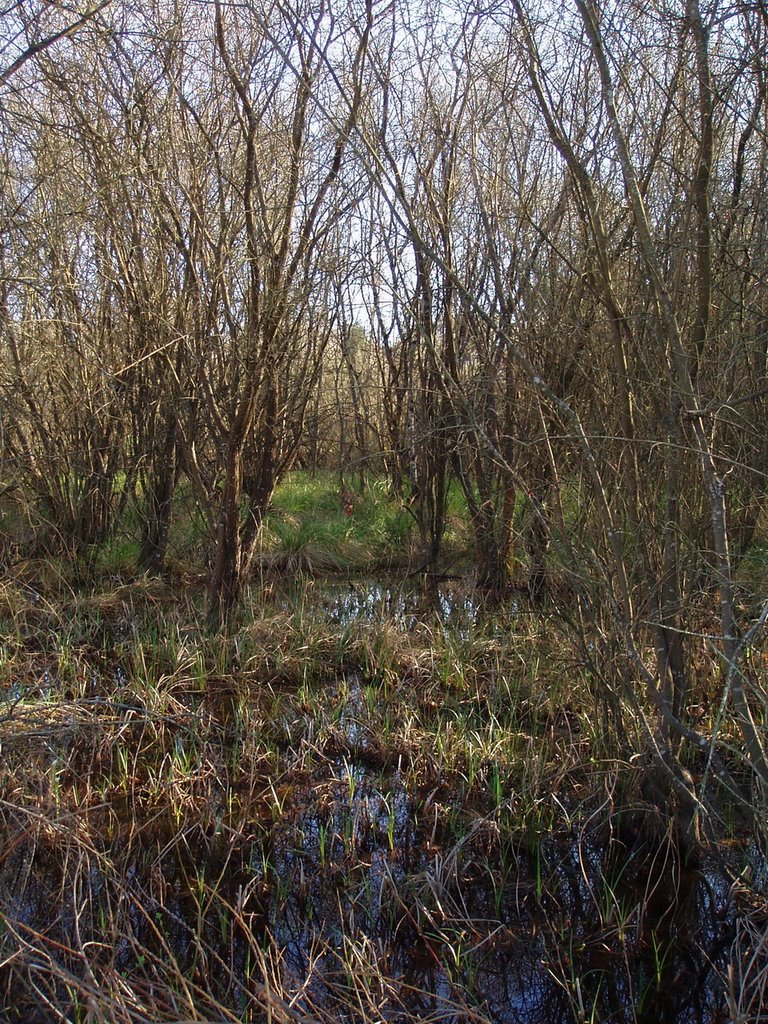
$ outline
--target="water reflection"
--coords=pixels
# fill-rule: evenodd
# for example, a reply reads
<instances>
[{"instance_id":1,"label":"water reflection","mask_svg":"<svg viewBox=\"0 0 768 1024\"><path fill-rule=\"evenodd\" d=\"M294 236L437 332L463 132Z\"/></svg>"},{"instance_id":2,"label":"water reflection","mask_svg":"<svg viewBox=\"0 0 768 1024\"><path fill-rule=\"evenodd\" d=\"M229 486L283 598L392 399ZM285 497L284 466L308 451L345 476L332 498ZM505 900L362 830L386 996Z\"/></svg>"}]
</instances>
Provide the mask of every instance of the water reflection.
<instances>
[{"instance_id":1,"label":"water reflection","mask_svg":"<svg viewBox=\"0 0 768 1024\"><path fill-rule=\"evenodd\" d=\"M75 815L46 830L30 824L43 818L19 809L5 818L6 848L0 859L0 991L15 993L13 1024L32 1021L41 967L53 949L63 978L106 972L146 990L191 978L200 997L228 1007L240 1019L263 1020L260 998L267 965L298 1013L314 1019L363 1022L372 1013L351 1014L356 983L378 986L372 999L380 1022L427 1020L446 1024L565 1024L589 1020L619 1024L718 1024L726 1020L727 980L739 918L733 876L705 850L688 860L676 841L673 825L653 809L618 810L543 834L521 834L500 812L463 827L444 820L432 795L390 763L376 758L364 679L351 675L328 692L339 710L334 724L339 746L277 794L269 787L246 806L222 784L218 805L197 828L151 817L138 827L135 806L111 804L112 830L101 847L79 841ZM766 892L766 859L755 846L733 853L750 870L755 892ZM67 993L59 979L50 998L66 1005ZM28 981L18 965L34 950Z\"/></svg>"},{"instance_id":2,"label":"water reflection","mask_svg":"<svg viewBox=\"0 0 768 1024\"><path fill-rule=\"evenodd\" d=\"M501 825L489 819L460 838L424 812L424 795L408 790L398 770L373 771L347 757L338 759L286 793L270 825L260 817L227 838L226 822L220 839L146 832L133 844L117 839L106 857L87 855L72 842L34 843L21 827L0 867L0 905L9 927L0 938L0 984L13 968L14 931L42 935L69 971L82 971L82 958L65 954L91 943L98 949L107 921L116 935L108 961L127 979L143 975L149 962L154 976L180 971L202 984L200 963L216 964L203 978L206 992L239 1012L252 1005L259 977L252 950L266 950L298 1012L349 1020L350 973L366 959L386 983L378 998L379 1019L516 1024L570 1024L575 1020L709 1024L725 1019L725 982L736 914L732 885L716 861L705 856L694 870L686 867L660 830L633 827L565 832L495 844Z\"/></svg>"},{"instance_id":3,"label":"water reflection","mask_svg":"<svg viewBox=\"0 0 768 1024\"><path fill-rule=\"evenodd\" d=\"M357 622L393 621L409 630L424 620L462 631L478 625L484 620L486 608L482 597L477 590L460 580L438 581L422 577L404 580L361 579L356 581L290 584L282 590L286 610L292 610L299 604L325 613L330 622L342 626ZM518 600L512 596L501 608L497 602L490 610L489 620L515 616L518 612Z\"/></svg>"}]
</instances>

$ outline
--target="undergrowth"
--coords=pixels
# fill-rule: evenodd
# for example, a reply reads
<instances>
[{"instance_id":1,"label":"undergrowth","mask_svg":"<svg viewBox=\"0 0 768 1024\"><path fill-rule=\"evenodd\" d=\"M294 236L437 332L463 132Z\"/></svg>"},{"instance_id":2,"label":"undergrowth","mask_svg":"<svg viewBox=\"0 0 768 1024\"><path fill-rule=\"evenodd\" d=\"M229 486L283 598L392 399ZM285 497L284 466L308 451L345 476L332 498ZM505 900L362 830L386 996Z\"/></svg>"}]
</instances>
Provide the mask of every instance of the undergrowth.
<instances>
[{"instance_id":1,"label":"undergrowth","mask_svg":"<svg viewBox=\"0 0 768 1024\"><path fill-rule=\"evenodd\" d=\"M673 807L653 805L645 786L640 738L610 730L586 668L564 654L556 621L543 616L487 617L454 595L457 617L382 613L340 621L310 584L298 592L256 591L231 635L205 633L194 593L151 579L81 590L49 567L48 590L39 590L42 568L30 565L0 588L2 659L0 666L0 1019L11 1022L86 1021L556 1021L660 1019L673 976L679 1007L694 1006L706 1021L729 1008L735 1020L752 1021L766 991L765 866L745 825L713 813L695 851L681 842Z\"/></svg>"}]
</instances>

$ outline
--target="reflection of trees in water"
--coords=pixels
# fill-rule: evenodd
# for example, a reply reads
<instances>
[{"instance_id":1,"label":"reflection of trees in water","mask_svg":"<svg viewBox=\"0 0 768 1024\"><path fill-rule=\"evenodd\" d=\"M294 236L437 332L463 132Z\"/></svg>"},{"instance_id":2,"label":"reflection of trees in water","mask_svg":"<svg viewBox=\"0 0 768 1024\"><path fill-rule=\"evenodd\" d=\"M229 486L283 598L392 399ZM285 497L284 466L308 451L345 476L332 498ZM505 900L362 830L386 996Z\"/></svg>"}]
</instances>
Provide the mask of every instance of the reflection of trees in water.
<instances>
[{"instance_id":1,"label":"reflection of trees in water","mask_svg":"<svg viewBox=\"0 0 768 1024\"><path fill-rule=\"evenodd\" d=\"M114 952L118 969L132 976L144 958L192 973L202 952L227 968L211 972L206 984L211 998L245 998L254 968L248 947L253 938L266 950L286 992L304 991L300 1005L342 1009L345 1000L344 966L349 944L367 951L384 974L392 995L382 1001L383 1014L420 1013L447 1022L464 1020L462 1004L476 1011L478 1019L507 1024L565 1024L583 1006L602 1020L705 1024L724 1008L723 977L733 936L735 913L728 882L710 865L688 873L668 854L663 871L649 874L661 851L659 842L614 882L609 898L605 875L618 869L624 855L583 836L545 840L542 849L544 884L540 900L533 898L533 860L520 850L518 875L508 881L501 906L503 921L493 915L499 896L483 874L443 880L442 903L429 902L430 887L423 885L433 866L418 849L418 831L400 833L401 844L417 844L402 863L387 844L387 825L378 817L385 802L372 781L360 774L355 798L375 808L355 838L345 823L352 812L346 780L302 792L271 836L270 875L248 919L249 934L233 919L222 932L222 907L236 907L264 854L260 846L244 843L235 852L194 861L177 849L134 859L122 882L100 870L96 862L78 873L66 856L21 845L3 861L0 883L6 919L72 951L80 941L93 941L109 919L123 937ZM201 917L200 895L193 892L202 872L216 887L216 900ZM75 955L68 968L76 972L82 966ZM614 916L622 906L627 914L623 924ZM527 893L517 910L515 893Z\"/></svg>"}]
</instances>

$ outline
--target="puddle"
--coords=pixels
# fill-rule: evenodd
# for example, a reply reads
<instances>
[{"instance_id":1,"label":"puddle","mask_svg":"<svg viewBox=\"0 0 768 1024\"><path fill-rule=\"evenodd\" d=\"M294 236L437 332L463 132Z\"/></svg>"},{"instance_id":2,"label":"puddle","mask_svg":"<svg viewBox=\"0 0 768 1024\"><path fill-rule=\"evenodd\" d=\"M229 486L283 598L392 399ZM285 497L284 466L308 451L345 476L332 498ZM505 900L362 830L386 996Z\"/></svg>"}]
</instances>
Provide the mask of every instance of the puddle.
<instances>
[{"instance_id":1,"label":"puddle","mask_svg":"<svg viewBox=\"0 0 768 1024\"><path fill-rule=\"evenodd\" d=\"M23 700L26 692L22 683L18 681L14 681L10 685L2 694L0 701L4 703L15 704Z\"/></svg>"},{"instance_id":2,"label":"puddle","mask_svg":"<svg viewBox=\"0 0 768 1024\"><path fill-rule=\"evenodd\" d=\"M272 935L285 952L286 975L312 982L305 1009L309 1012L314 1000L326 1005L334 998L330 980L338 971L350 935L385 952L393 991L392 1012L399 1002L422 1016L455 1024L476 1016L502 1024L530 1024L590 1019L605 1021L715 1022L725 1006L723 983L736 915L728 883L710 863L684 877L679 863L661 867L655 854L645 866L659 868L659 877L608 878L617 869L615 853L588 836L558 836L541 844L546 883L536 894L538 863L530 853L518 849L516 874L494 880L483 870L476 846L470 843L454 858L430 849L416 825L417 804L402 787L396 773L375 782L360 769L344 764L321 790L303 794L291 815L279 827L272 869L284 895L269 907ZM319 933L329 963L312 960Z\"/></svg>"},{"instance_id":3,"label":"puddle","mask_svg":"<svg viewBox=\"0 0 768 1024\"><path fill-rule=\"evenodd\" d=\"M575 1020L709 1024L725 1019L724 981L736 912L727 882L708 866L698 872L684 898L669 898L679 879L658 879L664 898L651 912L639 889L619 883L606 897L605 874L609 851L583 837L558 837L545 843L546 890L537 896L537 862L528 850L516 850L517 870L494 883L470 842L454 861L431 848L418 824L418 802L395 773L372 778L362 767L339 761L329 775L292 794L269 834L246 842L217 861L177 848L163 851L150 847L126 866L120 885L96 858L65 886L66 859L21 847L5 858L0 871L0 902L13 928L27 935L44 934L48 943L75 950L79 942L98 942L107 921L117 929L110 960L126 979L137 976L151 963L153 976L179 970L194 978L201 958L227 966L205 978L206 992L236 1010L252 1004L255 947L270 950L284 989L296 994L296 1009L309 1015L318 1007L349 1021L358 1019L342 1011L341 989L350 989L349 973L364 954L386 973L386 995L379 1006L380 1020L426 1019L457 1024L471 1020L507 1024L567 1024ZM0 960L12 963L13 945L6 934L0 942Z\"/></svg>"},{"instance_id":4,"label":"puddle","mask_svg":"<svg viewBox=\"0 0 768 1024\"><path fill-rule=\"evenodd\" d=\"M752 888L768 899L768 854L754 841L748 845L746 853L746 868Z\"/></svg>"},{"instance_id":5,"label":"puddle","mask_svg":"<svg viewBox=\"0 0 768 1024\"><path fill-rule=\"evenodd\" d=\"M392 582L372 579L362 579L343 583L324 582L297 589L295 584L288 587L285 610L291 611L298 597L303 605L322 611L332 623L343 626L357 622L375 623L384 620L393 621L410 630L423 621L439 622L447 627L469 627L477 625L483 617L483 605L473 590L458 580L438 583L419 579ZM515 614L517 607L516 601L509 601L510 614Z\"/></svg>"},{"instance_id":6,"label":"puddle","mask_svg":"<svg viewBox=\"0 0 768 1024\"><path fill-rule=\"evenodd\" d=\"M407 584L391 585L374 581L361 581L336 588L324 587L322 603L332 622L342 625L357 621L377 621L383 619L392 619L410 629L425 618L434 618L446 625L476 625L480 608L477 599L458 587L446 585L431 585Z\"/></svg>"},{"instance_id":7,"label":"puddle","mask_svg":"<svg viewBox=\"0 0 768 1024\"><path fill-rule=\"evenodd\" d=\"M142 990L178 984L179 973L193 982L202 1006L219 1002L243 1020L264 1020L259 995L266 969L291 999L292 1016L362 1024L366 1020L455 1024L567 1024L588 1020L619 1024L723 1024L726 1019L726 980L738 917L732 881L705 851L695 866L687 866L662 822L636 811L540 837L504 834L504 819L480 819L463 835L451 835L432 797L390 765L375 770L366 752L368 711L363 681L353 677L339 684L336 729L346 751L254 807L252 818L228 819L224 792L220 826L177 834L170 822L166 835L147 827L137 838L115 837L101 849L77 845L74 820L51 837L31 838L23 813L0 861L0 914L7 922L0 934L0 993L24 979L16 933L55 951L61 971L82 975L81 949L92 948L96 975L100 965ZM743 850L757 885L765 885L765 858ZM29 970L38 984L40 957ZM17 1022L30 1019L21 1001Z\"/></svg>"}]
</instances>

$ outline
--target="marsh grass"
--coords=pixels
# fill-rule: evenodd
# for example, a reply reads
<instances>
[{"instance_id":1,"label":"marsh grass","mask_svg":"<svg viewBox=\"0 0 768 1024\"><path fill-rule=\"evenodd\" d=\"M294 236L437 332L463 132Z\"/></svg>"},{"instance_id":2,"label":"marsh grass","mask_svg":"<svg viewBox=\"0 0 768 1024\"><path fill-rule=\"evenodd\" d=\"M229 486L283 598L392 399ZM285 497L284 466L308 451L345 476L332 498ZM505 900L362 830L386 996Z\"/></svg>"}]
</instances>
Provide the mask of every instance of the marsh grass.
<instances>
[{"instance_id":1,"label":"marsh grass","mask_svg":"<svg viewBox=\"0 0 768 1024\"><path fill-rule=\"evenodd\" d=\"M685 861L673 820L642 799L642 767L599 725L586 671L563 657L554 624L542 618L473 620L450 627L437 617L409 624L386 616L334 624L309 585L297 595L255 593L230 635L207 635L194 594L148 578L118 584L108 575L85 593L51 569L29 566L1 586L2 656L0 671L0 1019L11 1021L498 1021L511 1019L513 993L539 992L538 1012L552 1020L649 1019L683 954L708 966L705 1012L729 1002L747 1019L765 990L765 940L759 893L744 882L715 898ZM721 917L723 935L700 949L689 941L691 913L708 899ZM720 836L728 839L734 879L744 862L740 836Z\"/></svg>"}]
</instances>

